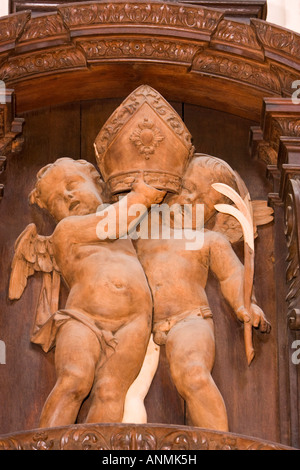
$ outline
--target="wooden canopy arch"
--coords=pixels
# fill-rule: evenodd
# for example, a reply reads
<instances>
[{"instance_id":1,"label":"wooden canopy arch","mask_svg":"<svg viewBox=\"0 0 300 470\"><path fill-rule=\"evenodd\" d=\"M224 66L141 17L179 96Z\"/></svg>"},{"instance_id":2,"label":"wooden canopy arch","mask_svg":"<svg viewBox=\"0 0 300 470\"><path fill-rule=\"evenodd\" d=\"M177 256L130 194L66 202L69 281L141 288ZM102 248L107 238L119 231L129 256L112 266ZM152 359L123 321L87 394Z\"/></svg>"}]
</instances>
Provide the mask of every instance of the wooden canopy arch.
<instances>
[{"instance_id":1,"label":"wooden canopy arch","mask_svg":"<svg viewBox=\"0 0 300 470\"><path fill-rule=\"evenodd\" d=\"M31 12L22 12L0 19L0 78L16 91L18 112L23 112L55 103L70 102L76 100L124 96L144 82L157 89L168 99L180 98L186 102L222 109L250 119L259 120L263 98L268 96L285 97L293 93L292 84L299 77L300 61L299 56L300 36L259 19L252 19L249 25L226 19L222 11L173 2L119 1L78 3L59 7L57 12L39 17L31 17Z\"/></svg>"},{"instance_id":2,"label":"wooden canopy arch","mask_svg":"<svg viewBox=\"0 0 300 470\"><path fill-rule=\"evenodd\" d=\"M298 338L300 327L300 301L299 274L300 256L299 229L300 193L299 186L300 164L300 105L295 97L300 76L300 35L259 19L253 19L248 23L228 19L221 10L177 2L129 0L125 2L112 0L68 4L58 7L56 12L35 17L29 10L0 18L0 78L6 85L6 103L0 104L0 177L7 187L7 194L1 202L3 212L7 201L3 237L13 238L3 259L2 280L7 281L14 240L23 228L29 209L14 193L13 185L21 181L20 194L26 195L33 173L52 158L45 145L45 158L40 158L38 146L43 142L33 131L33 139L37 138L35 153L29 157L29 149L21 166L14 154L23 147L22 129L26 116L34 115L31 122L38 123L39 110L91 100L122 99L142 84L147 84L159 91L168 101L186 103L238 118L234 124L244 121L251 124L249 147L246 172L253 161L261 165L254 170L268 175L269 180L262 182L265 195L274 209L274 233L271 237L274 262L269 261L273 296L271 300L276 322L274 343L261 371L256 363L247 377L249 383L260 377L258 384L251 383L246 393L246 406L237 406L231 414L232 422L237 423L242 415L246 423L254 405L258 417L259 406L249 396L263 381L266 388L265 369L269 374L270 364L276 368L269 386L276 384L276 393L270 392L265 400L271 399L272 426L276 429L269 432L264 413L248 425L252 435L260 440L254 442L229 434L215 434L186 427L148 426L142 428L115 426L89 428L79 423L78 434L75 427L51 431L29 431L16 437L14 423L22 423L17 431L33 429L37 414L53 376L53 364L21 341L27 359L32 360L33 377L24 378L28 388L15 411L12 428L4 428L10 435L0 439L0 448L36 448L60 447L66 432L70 443L76 433L81 436L76 445L82 447L88 433L94 443L105 435L104 442L112 442L112 436L124 433L126 440L115 448L136 448L136 437L151 436L151 445L164 442L173 431L184 436L185 448L195 449L210 448L255 448L274 447L269 440L292 446L300 447L299 371L290 361L292 343ZM4 306L3 318L15 329L15 317L11 316L11 310L21 308L8 305L3 288L0 299ZM40 381L39 373L48 382L35 403L31 403L34 380ZM27 310L24 329L29 329L32 300L28 298L23 302ZM68 131L74 134L81 132L81 117L78 112L76 128ZM177 436L162 448L178 449ZM13 208L18 208L20 220L12 219ZM26 417L20 407L25 404L29 408ZM61 130L59 144L67 140ZM11 393L4 390L3 404ZM245 422L237 432L244 435ZM0 183L0 201L5 187ZM263 242L260 251L266 251L267 242ZM16 334L25 334L20 324ZM235 356L237 370L242 363ZM65 130L73 124L64 123ZM40 223L42 218L38 213L36 217ZM78 148L79 137L73 147ZM228 398L232 392L228 385ZM22 370L23 358L18 367ZM229 363L233 356L226 359Z\"/></svg>"}]
</instances>

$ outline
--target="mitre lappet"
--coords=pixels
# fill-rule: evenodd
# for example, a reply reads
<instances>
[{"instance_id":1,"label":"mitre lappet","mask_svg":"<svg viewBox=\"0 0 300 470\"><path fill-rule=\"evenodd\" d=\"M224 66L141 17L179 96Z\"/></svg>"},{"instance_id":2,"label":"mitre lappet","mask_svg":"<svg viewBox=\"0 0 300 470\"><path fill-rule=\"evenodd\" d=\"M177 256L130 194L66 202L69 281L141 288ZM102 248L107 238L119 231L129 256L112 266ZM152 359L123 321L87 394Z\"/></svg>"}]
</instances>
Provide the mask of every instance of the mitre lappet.
<instances>
[{"instance_id":1,"label":"mitre lappet","mask_svg":"<svg viewBox=\"0 0 300 470\"><path fill-rule=\"evenodd\" d=\"M129 191L136 180L143 173L145 182L155 188L176 193L180 191L183 173L194 151L191 140L191 135L179 115L165 99L155 90L147 85L142 85L130 94L115 111L110 117L100 131L94 143L98 165L104 180L108 185L112 194L116 194Z\"/></svg>"}]
</instances>

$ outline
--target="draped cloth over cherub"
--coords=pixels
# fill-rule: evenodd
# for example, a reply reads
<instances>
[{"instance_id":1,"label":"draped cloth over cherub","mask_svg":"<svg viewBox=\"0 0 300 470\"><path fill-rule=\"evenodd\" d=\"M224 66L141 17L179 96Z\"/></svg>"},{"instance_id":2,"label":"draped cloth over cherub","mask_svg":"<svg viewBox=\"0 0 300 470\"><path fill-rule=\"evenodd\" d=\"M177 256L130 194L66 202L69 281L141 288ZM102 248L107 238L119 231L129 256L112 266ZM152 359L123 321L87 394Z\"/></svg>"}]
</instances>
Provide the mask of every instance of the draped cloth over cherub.
<instances>
[{"instance_id":1,"label":"draped cloth over cherub","mask_svg":"<svg viewBox=\"0 0 300 470\"><path fill-rule=\"evenodd\" d=\"M100 367L114 352L117 344L117 341L112 332L103 329L99 323L83 311L76 309L59 309L59 298L61 282L61 277L53 255L51 237L38 235L35 224L30 224L19 237L15 244L15 254L12 266L9 294L10 300L15 300L20 298L27 284L28 278L36 272L42 272L42 285L37 306L35 318L31 336L31 342L40 345L42 349L46 352L50 351L55 346L57 334L61 326L72 319L82 323L95 333L101 347L101 354L99 362Z\"/></svg>"},{"instance_id":2,"label":"draped cloth over cherub","mask_svg":"<svg viewBox=\"0 0 300 470\"><path fill-rule=\"evenodd\" d=\"M89 317L84 313L76 309L61 309L51 315L51 316L45 324L40 327L35 322L36 331L32 334L31 339L32 342L40 345L45 352L47 352L55 346L56 337L59 329L61 326L71 319L73 319L82 323L95 333L101 346L100 366L114 353L117 341L112 332L102 329L98 322Z\"/></svg>"}]
</instances>

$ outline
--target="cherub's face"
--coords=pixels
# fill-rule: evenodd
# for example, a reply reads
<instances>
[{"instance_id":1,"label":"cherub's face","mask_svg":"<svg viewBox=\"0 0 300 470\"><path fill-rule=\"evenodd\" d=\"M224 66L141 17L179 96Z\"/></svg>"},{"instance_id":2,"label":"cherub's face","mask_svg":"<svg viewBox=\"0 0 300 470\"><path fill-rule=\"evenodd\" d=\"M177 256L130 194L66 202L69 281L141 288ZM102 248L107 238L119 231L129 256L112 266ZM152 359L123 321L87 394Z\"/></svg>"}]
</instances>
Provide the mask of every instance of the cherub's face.
<instances>
[{"instance_id":1,"label":"cherub's face","mask_svg":"<svg viewBox=\"0 0 300 470\"><path fill-rule=\"evenodd\" d=\"M103 202L101 197L99 188L94 182L91 176L86 171L82 170L75 164L71 163L54 167L40 180L39 187L40 194L39 198L42 204L57 221L59 221L66 217L77 215L85 215L95 213L97 209Z\"/></svg>"},{"instance_id":2,"label":"cherub's face","mask_svg":"<svg viewBox=\"0 0 300 470\"><path fill-rule=\"evenodd\" d=\"M204 222L205 224L216 211L214 207L219 201L221 195L211 187L211 176L210 171L204 168L199 168L190 166L185 173L183 180L181 192L177 195L171 195L167 196L166 201L169 205L178 204L182 206L186 205L193 210L193 228L195 228L196 212L195 210L197 205L199 205L198 215L201 211L200 206L204 212Z\"/></svg>"}]
</instances>

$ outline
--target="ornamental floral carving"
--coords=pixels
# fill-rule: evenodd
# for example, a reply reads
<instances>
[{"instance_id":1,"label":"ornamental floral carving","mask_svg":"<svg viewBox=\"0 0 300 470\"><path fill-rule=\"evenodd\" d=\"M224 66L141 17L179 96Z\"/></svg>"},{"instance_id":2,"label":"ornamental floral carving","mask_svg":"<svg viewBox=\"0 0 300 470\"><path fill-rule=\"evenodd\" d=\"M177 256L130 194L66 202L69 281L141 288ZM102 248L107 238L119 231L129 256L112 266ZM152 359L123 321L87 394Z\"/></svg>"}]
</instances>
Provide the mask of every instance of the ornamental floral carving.
<instances>
[{"instance_id":1,"label":"ornamental floral carving","mask_svg":"<svg viewBox=\"0 0 300 470\"><path fill-rule=\"evenodd\" d=\"M88 61L96 62L103 60L112 59L116 57L120 60L126 59L143 60L157 60L162 59L166 61L178 62L186 64L190 64L195 54L199 48L198 44L189 43L173 40L165 40L150 38L137 39L135 38L122 39L117 38L113 39L105 39L80 40L76 43L81 46L85 53Z\"/></svg>"},{"instance_id":2,"label":"ornamental floral carving","mask_svg":"<svg viewBox=\"0 0 300 470\"><path fill-rule=\"evenodd\" d=\"M119 3L107 3L75 5L63 7L59 8L59 12L70 29L80 26L87 26L109 24L131 24L140 23L144 25L150 24L153 26L166 26L198 31L204 32L208 33L214 31L218 23L223 16L222 12L209 9L178 5L171 3L156 3L139 2L138 4L130 3Z\"/></svg>"},{"instance_id":3,"label":"ornamental floral carving","mask_svg":"<svg viewBox=\"0 0 300 470\"><path fill-rule=\"evenodd\" d=\"M266 50L272 52L276 55L286 55L290 56L294 60L298 60L300 63L300 35L296 33L276 26L265 22L260 20L253 19L252 22L256 29L257 35Z\"/></svg>"},{"instance_id":4,"label":"ornamental floral carving","mask_svg":"<svg viewBox=\"0 0 300 470\"><path fill-rule=\"evenodd\" d=\"M75 425L57 428L36 430L0 437L0 450L114 450L118 451L127 450L141 450L145 451L162 450L182 450L186 451L193 450L292 450L290 448L274 443L228 433L223 433L182 426L145 425L93 425Z\"/></svg>"},{"instance_id":5,"label":"ornamental floral carving","mask_svg":"<svg viewBox=\"0 0 300 470\"><path fill-rule=\"evenodd\" d=\"M227 46L233 44L238 48L242 48L244 55L245 55L263 60L264 58L264 53L261 45L258 41L254 29L249 25L227 20L223 19L219 24L217 29L212 38L212 44L219 48L220 45Z\"/></svg>"},{"instance_id":6,"label":"ornamental floral carving","mask_svg":"<svg viewBox=\"0 0 300 470\"><path fill-rule=\"evenodd\" d=\"M140 154L145 156L145 159L149 159L151 154L153 154L155 150L159 145L165 138L161 133L159 129L155 127L154 123L146 118L145 117L144 121L138 124L138 128L132 133L130 137L130 141L138 148Z\"/></svg>"},{"instance_id":7,"label":"ornamental floral carving","mask_svg":"<svg viewBox=\"0 0 300 470\"><path fill-rule=\"evenodd\" d=\"M30 22L28 22L21 37L20 38L19 42L26 42L32 40L36 40L69 33L63 23L62 18L58 15L48 15L46 16L32 18Z\"/></svg>"},{"instance_id":8,"label":"ornamental floral carving","mask_svg":"<svg viewBox=\"0 0 300 470\"><path fill-rule=\"evenodd\" d=\"M278 77L272 72L268 66L261 65L251 61L247 61L229 56L227 57L223 54L204 51L195 57L192 67L192 71L208 74L212 74L224 76L239 81L247 83L253 86L274 92L280 94L281 89Z\"/></svg>"},{"instance_id":9,"label":"ornamental floral carving","mask_svg":"<svg viewBox=\"0 0 300 470\"><path fill-rule=\"evenodd\" d=\"M81 51L71 46L72 47L64 47L49 49L47 51L23 55L9 59L0 69L0 79L6 81L13 81L33 75L42 74L79 68L87 66L85 57Z\"/></svg>"},{"instance_id":10,"label":"ornamental floral carving","mask_svg":"<svg viewBox=\"0 0 300 470\"><path fill-rule=\"evenodd\" d=\"M23 12L7 17L0 18L0 43L6 43L11 41L15 41L20 35L24 29L25 25L30 19L30 12Z\"/></svg>"},{"instance_id":11,"label":"ornamental floral carving","mask_svg":"<svg viewBox=\"0 0 300 470\"><path fill-rule=\"evenodd\" d=\"M278 76L280 82L282 94L284 96L291 96L291 95L295 90L293 87L293 83L298 80L299 80L299 71L297 74L295 70L284 67L280 67L276 65L272 64L271 64L270 68L273 73Z\"/></svg>"}]
</instances>

